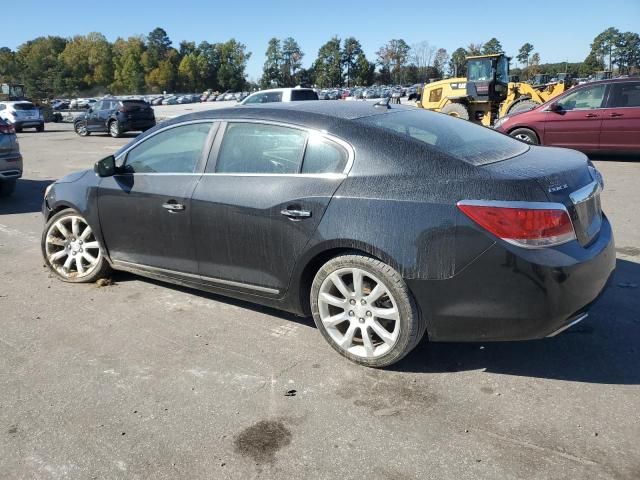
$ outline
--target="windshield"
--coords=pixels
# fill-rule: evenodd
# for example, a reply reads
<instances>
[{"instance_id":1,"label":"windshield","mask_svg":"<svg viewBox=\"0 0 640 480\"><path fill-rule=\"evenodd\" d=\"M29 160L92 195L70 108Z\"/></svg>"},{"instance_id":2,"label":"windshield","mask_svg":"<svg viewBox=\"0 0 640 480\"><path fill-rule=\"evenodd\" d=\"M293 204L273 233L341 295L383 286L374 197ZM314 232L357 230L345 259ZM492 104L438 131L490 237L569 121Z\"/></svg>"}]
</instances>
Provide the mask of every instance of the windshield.
<instances>
[{"instance_id":1,"label":"windshield","mask_svg":"<svg viewBox=\"0 0 640 480\"><path fill-rule=\"evenodd\" d=\"M508 83L509 75L509 63L507 57L501 57L497 63L497 82Z\"/></svg>"},{"instance_id":2,"label":"windshield","mask_svg":"<svg viewBox=\"0 0 640 480\"><path fill-rule=\"evenodd\" d=\"M17 103L13 105L14 110L31 110L35 109L35 106L31 103Z\"/></svg>"},{"instance_id":3,"label":"windshield","mask_svg":"<svg viewBox=\"0 0 640 480\"><path fill-rule=\"evenodd\" d=\"M488 128L477 125L465 120L457 119L448 115L415 110L417 111L404 111L366 117L356 120L360 122L373 125L399 133L420 141L450 156L476 166L484 165L508 159L526 152L529 147L525 144Z\"/></svg>"},{"instance_id":4,"label":"windshield","mask_svg":"<svg viewBox=\"0 0 640 480\"><path fill-rule=\"evenodd\" d=\"M484 59L476 59L468 61L468 80L473 82L474 81L490 81L492 78L491 60L486 58Z\"/></svg>"}]
</instances>

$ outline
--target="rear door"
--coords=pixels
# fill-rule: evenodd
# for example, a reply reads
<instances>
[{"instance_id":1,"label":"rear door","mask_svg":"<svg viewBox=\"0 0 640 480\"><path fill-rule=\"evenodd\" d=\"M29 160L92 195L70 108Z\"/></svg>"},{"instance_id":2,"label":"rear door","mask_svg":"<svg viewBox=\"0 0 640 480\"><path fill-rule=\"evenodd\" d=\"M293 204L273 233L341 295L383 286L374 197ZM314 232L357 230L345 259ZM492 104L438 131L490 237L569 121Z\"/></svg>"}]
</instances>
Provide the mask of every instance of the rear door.
<instances>
[{"instance_id":1,"label":"rear door","mask_svg":"<svg viewBox=\"0 0 640 480\"><path fill-rule=\"evenodd\" d=\"M199 263L199 271L204 280L261 294L281 294L286 290L293 267L320 221L334 193L344 178L353 157L349 146L338 140L297 127L255 122L234 121L225 124L221 129L207 166L207 171L197 186L192 199L194 241Z\"/></svg>"},{"instance_id":2,"label":"rear door","mask_svg":"<svg viewBox=\"0 0 640 480\"><path fill-rule=\"evenodd\" d=\"M557 111L548 111L545 118L544 133L544 145L572 148L588 151L594 151L599 149L600 132L603 118L603 102L606 90L606 84L598 84L580 88L564 96L555 103L561 108Z\"/></svg>"},{"instance_id":3,"label":"rear door","mask_svg":"<svg viewBox=\"0 0 640 480\"><path fill-rule=\"evenodd\" d=\"M607 108L602 110L603 120L600 141L601 150L620 151L640 151L640 81L611 83L611 90L608 96Z\"/></svg>"},{"instance_id":4,"label":"rear door","mask_svg":"<svg viewBox=\"0 0 640 480\"><path fill-rule=\"evenodd\" d=\"M214 125L211 120L190 122L168 127L144 139L125 153L123 166L118 174L100 180L98 195L98 207L101 227L106 246L113 261L129 265L148 266L176 272L197 274L197 264L191 234L191 196L202 171Z\"/></svg>"}]
</instances>

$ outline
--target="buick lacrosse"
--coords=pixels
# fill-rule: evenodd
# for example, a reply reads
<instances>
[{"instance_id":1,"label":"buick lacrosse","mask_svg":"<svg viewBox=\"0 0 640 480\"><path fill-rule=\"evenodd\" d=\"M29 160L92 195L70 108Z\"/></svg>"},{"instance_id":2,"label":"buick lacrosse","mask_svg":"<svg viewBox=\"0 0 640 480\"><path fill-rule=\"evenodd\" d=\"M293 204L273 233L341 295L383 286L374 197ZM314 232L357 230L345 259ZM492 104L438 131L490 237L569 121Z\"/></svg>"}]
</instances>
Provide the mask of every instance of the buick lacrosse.
<instances>
[{"instance_id":1,"label":"buick lacrosse","mask_svg":"<svg viewBox=\"0 0 640 480\"><path fill-rule=\"evenodd\" d=\"M426 334L429 341L486 341L535 339L554 335L582 319L605 287L616 263L611 225L599 205L603 179L584 154L572 150L532 146L486 128L439 113L366 102L309 102L247 106L189 114L156 126L87 171L76 172L52 184L44 196L42 250L48 267L65 282L92 282L116 269L237 298L313 317L320 333L337 352L357 363L374 367L388 366L406 356Z\"/></svg>"}]
</instances>

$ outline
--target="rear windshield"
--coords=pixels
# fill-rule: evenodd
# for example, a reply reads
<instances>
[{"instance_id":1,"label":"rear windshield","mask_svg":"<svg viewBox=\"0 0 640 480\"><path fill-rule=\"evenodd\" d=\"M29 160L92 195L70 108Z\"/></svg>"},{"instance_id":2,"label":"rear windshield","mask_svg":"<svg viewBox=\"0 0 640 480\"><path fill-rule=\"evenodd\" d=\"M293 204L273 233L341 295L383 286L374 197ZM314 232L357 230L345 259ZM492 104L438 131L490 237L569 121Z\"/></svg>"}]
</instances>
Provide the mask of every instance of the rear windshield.
<instances>
[{"instance_id":1,"label":"rear windshield","mask_svg":"<svg viewBox=\"0 0 640 480\"><path fill-rule=\"evenodd\" d=\"M32 110L36 108L32 103L17 103L13 105L14 110L23 110L21 111L28 110Z\"/></svg>"},{"instance_id":2,"label":"rear windshield","mask_svg":"<svg viewBox=\"0 0 640 480\"><path fill-rule=\"evenodd\" d=\"M416 110L412 111L392 112L387 114L375 115L358 119L359 122L370 124L403 134L432 146L444 153L470 164L478 166L501 161L522 154L528 150L528 146L521 142L487 128L448 115Z\"/></svg>"},{"instance_id":3,"label":"rear windshield","mask_svg":"<svg viewBox=\"0 0 640 480\"><path fill-rule=\"evenodd\" d=\"M291 101L315 100L318 100L318 97L315 91L311 90L291 90Z\"/></svg>"}]
</instances>

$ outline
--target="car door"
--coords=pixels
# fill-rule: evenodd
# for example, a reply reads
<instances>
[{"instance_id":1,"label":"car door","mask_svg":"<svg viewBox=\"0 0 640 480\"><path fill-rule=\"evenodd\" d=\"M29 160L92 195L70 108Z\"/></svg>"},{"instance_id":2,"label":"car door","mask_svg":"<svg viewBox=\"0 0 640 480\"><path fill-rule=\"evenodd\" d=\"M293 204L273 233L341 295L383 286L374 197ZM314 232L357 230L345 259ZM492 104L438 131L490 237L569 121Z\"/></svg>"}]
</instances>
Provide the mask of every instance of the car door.
<instances>
[{"instance_id":1,"label":"car door","mask_svg":"<svg viewBox=\"0 0 640 480\"><path fill-rule=\"evenodd\" d=\"M95 107L96 118L95 120L96 124L96 128L107 132L107 122L113 110L117 104L117 101L113 100L102 100L100 108Z\"/></svg>"},{"instance_id":2,"label":"car door","mask_svg":"<svg viewBox=\"0 0 640 480\"><path fill-rule=\"evenodd\" d=\"M334 193L344 178L353 157L352 148L340 140L297 127L255 122L233 121L222 125L207 165L207 171L197 186L192 199L193 232L200 273L203 279L233 289L240 288L258 294L279 295L286 290L294 265L319 223Z\"/></svg>"},{"instance_id":3,"label":"car door","mask_svg":"<svg viewBox=\"0 0 640 480\"><path fill-rule=\"evenodd\" d=\"M544 145L572 148L589 151L598 150L603 114L602 106L607 84L597 84L580 88L562 97L555 102L558 108L554 111L547 111L544 124Z\"/></svg>"},{"instance_id":4,"label":"car door","mask_svg":"<svg viewBox=\"0 0 640 480\"><path fill-rule=\"evenodd\" d=\"M201 174L215 124L209 120L190 122L169 126L144 139L118 157L118 171L113 177L106 177L101 180L98 191L98 208L102 232L109 255L114 262L130 266L147 266L178 272L197 274L197 264L191 234L191 195Z\"/></svg>"},{"instance_id":5,"label":"car door","mask_svg":"<svg viewBox=\"0 0 640 480\"><path fill-rule=\"evenodd\" d=\"M101 108L102 110L103 101L97 101L91 108L87 109L86 116L86 126L88 131L99 131L101 130L99 122L99 116L98 114Z\"/></svg>"},{"instance_id":6,"label":"car door","mask_svg":"<svg viewBox=\"0 0 640 480\"><path fill-rule=\"evenodd\" d=\"M608 97L607 107L602 112L603 120L600 141L600 149L611 151L640 151L640 81L611 83L611 90Z\"/></svg>"}]
</instances>

